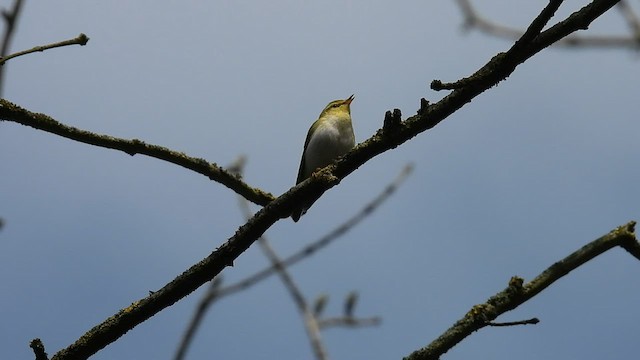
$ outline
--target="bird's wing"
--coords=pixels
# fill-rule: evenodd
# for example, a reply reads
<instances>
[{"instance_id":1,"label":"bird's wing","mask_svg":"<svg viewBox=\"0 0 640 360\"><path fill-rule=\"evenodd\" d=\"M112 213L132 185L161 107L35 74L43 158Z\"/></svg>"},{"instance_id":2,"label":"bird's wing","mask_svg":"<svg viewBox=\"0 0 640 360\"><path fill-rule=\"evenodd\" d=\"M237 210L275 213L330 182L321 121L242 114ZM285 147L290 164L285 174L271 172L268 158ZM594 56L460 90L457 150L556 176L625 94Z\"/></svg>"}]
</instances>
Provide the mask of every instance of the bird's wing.
<instances>
[{"instance_id":1,"label":"bird's wing","mask_svg":"<svg viewBox=\"0 0 640 360\"><path fill-rule=\"evenodd\" d=\"M306 179L309 176L305 176L304 172L305 168L305 156L306 150L311 138L311 136L315 131L319 124L319 120L316 120L312 125L309 130L307 134L302 154L298 175L297 177L296 184L298 184Z\"/></svg>"}]
</instances>

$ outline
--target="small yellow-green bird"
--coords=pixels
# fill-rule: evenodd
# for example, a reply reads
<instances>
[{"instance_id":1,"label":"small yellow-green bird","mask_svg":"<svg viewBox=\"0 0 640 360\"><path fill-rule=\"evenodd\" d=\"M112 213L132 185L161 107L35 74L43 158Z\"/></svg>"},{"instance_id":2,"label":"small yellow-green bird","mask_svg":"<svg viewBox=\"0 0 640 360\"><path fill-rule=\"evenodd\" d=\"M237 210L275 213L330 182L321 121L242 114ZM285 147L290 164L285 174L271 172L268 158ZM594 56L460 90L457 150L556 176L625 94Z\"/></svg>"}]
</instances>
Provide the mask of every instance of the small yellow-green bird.
<instances>
[{"instance_id":1,"label":"small yellow-green bird","mask_svg":"<svg viewBox=\"0 0 640 360\"><path fill-rule=\"evenodd\" d=\"M313 172L330 164L337 158L349 152L355 145L355 138L352 125L350 110L350 105L354 98L354 94L346 99L333 101L328 104L321 113L319 117L312 125L308 132L304 147L296 184L298 184L311 176ZM314 200L295 209L292 214L292 219L296 222L304 215L309 207L313 204Z\"/></svg>"}]
</instances>

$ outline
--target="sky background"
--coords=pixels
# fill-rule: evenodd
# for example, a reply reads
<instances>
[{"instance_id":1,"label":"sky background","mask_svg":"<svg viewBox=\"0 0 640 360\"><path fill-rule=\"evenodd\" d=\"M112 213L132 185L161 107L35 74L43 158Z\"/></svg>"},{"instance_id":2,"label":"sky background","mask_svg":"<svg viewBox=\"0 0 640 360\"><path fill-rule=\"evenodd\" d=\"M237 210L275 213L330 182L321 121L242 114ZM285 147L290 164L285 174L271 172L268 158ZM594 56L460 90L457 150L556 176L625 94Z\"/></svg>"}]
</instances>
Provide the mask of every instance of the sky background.
<instances>
[{"instance_id":1,"label":"sky background","mask_svg":"<svg viewBox=\"0 0 640 360\"><path fill-rule=\"evenodd\" d=\"M416 169L398 192L357 228L326 249L290 269L307 298L329 293L328 315L341 315L343 298L353 289L360 293L357 316L382 316L381 326L361 329L329 329L322 334L331 359L398 359L428 344L474 306L503 289L514 274L528 280L586 243L631 220L640 220L639 55L631 50L546 50L518 68L510 78L484 93L435 128L368 162L321 198L298 224L285 218L266 233L281 256L289 255L344 221L377 195L408 162ZM400 108L404 117L415 114L422 96L435 102L447 93L429 90L430 80L452 81L471 74L498 52L509 49L511 42L462 31L462 16L453 1L214 1L162 1L108 2L63 0L54 2L26 1L12 51L71 38L82 32L90 37L89 45L60 48L11 60L6 67L5 98L30 110L44 113L70 126L128 139L136 138L226 166L242 154L247 155L246 182L278 196L294 185L306 131L328 101L356 94L352 112L357 142L362 142L381 128L385 110ZM28 341L39 336L51 356L115 312L161 287L227 240L244 221L233 192L205 177L160 160L91 146L10 122L0 123L0 215L6 223L0 234L0 359L34 359ZM539 325L480 330L455 347L443 359L585 359L627 359L637 356L640 309L640 263L616 248L570 274L499 321L511 321L539 317ZM190 350L188 359L313 359L299 314L279 280L275 277L213 305ZM92 358L96 359L171 359L202 289L142 324ZM482 1L478 10L502 24L525 27L547 2ZM223 272L226 284L241 279L268 264L255 245ZM626 26L615 9L594 23L588 34L626 33ZM584 4L568 0L552 23Z\"/></svg>"}]
</instances>

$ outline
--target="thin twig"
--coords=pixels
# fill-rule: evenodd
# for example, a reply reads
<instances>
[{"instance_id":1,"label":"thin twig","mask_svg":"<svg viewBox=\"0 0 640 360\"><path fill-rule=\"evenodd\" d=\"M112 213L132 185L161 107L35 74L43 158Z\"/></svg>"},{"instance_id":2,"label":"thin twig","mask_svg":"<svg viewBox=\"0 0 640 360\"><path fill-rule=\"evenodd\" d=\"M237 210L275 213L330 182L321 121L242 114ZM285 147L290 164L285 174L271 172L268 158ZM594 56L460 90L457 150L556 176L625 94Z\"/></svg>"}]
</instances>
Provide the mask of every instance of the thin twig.
<instances>
[{"instance_id":1,"label":"thin twig","mask_svg":"<svg viewBox=\"0 0 640 360\"><path fill-rule=\"evenodd\" d=\"M510 322L488 322L487 325L489 326L496 327L500 327L517 326L522 325L537 324L541 321L537 318L532 318L530 319L525 320Z\"/></svg>"},{"instance_id":2,"label":"thin twig","mask_svg":"<svg viewBox=\"0 0 640 360\"><path fill-rule=\"evenodd\" d=\"M89 39L85 34L81 33L76 37L71 39L58 42L54 43L35 47L8 55L0 57L0 66L4 65L8 60L21 56L37 52L42 52L54 48L68 46L72 45L76 45L85 46Z\"/></svg>"},{"instance_id":3,"label":"thin twig","mask_svg":"<svg viewBox=\"0 0 640 360\"><path fill-rule=\"evenodd\" d=\"M509 285L506 289L490 298L486 303L474 306L467 314L428 346L413 353L405 359L412 360L439 359L441 355L448 351L465 338L483 327L488 326L500 315L516 308L541 292L553 283L592 259L609 250L616 247L622 247L626 249L631 244L639 245L634 233L635 222L632 221L613 230L607 234L593 241L561 260L552 265L528 283L523 285L522 278L514 277L510 280Z\"/></svg>"}]
</instances>

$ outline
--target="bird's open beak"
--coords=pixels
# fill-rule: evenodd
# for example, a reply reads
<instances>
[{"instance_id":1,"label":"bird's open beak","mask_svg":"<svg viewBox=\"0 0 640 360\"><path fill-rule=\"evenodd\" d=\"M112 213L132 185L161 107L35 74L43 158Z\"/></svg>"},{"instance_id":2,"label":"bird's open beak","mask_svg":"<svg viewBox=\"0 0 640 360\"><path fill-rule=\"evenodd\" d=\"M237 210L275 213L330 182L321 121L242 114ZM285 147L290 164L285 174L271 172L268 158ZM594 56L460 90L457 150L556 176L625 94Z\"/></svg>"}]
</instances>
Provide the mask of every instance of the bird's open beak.
<instances>
[{"instance_id":1,"label":"bird's open beak","mask_svg":"<svg viewBox=\"0 0 640 360\"><path fill-rule=\"evenodd\" d=\"M351 103L354 99L354 95L353 93L350 97L345 100L345 101L347 104L351 104Z\"/></svg>"}]
</instances>

